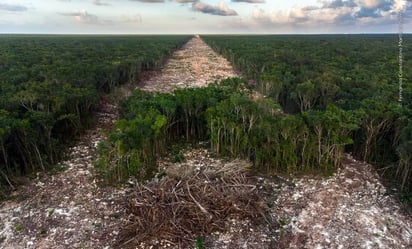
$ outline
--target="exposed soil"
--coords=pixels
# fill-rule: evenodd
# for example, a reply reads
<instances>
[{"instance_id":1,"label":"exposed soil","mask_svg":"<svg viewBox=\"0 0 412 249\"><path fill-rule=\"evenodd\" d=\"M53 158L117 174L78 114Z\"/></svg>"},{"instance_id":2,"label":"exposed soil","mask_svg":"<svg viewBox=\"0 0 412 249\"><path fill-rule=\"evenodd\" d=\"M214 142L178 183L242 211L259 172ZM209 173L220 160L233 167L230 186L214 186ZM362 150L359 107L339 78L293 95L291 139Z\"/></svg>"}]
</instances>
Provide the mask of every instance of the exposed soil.
<instances>
[{"instance_id":1,"label":"exposed soil","mask_svg":"<svg viewBox=\"0 0 412 249\"><path fill-rule=\"evenodd\" d=\"M153 92L171 92L175 89L179 88L196 87L202 87L210 83L231 77L239 77L230 64L227 60L212 50L204 41L197 37L195 37L188 42L179 50L174 53L164 66L161 71L152 74L152 77L145 81L144 80L142 89Z\"/></svg>"},{"instance_id":2,"label":"exposed soil","mask_svg":"<svg viewBox=\"0 0 412 249\"><path fill-rule=\"evenodd\" d=\"M266 221L257 219L229 217L219 229L203 238L205 248L412 248L412 218L402 213L399 203L387 192L375 170L368 164L356 161L348 155L341 168L329 178L311 177L303 177L289 180L278 177L269 177L254 176L252 181L242 184L262 195L262 199L267 206ZM13 193L10 199L0 204L0 248L112 248L116 246L123 226L130 223L137 216L131 217L127 209L131 203L125 197L136 196L136 187L103 187L98 184L99 177L91 164L96 157L97 143L105 138L103 129L109 129L118 118L116 106L107 101L103 101L101 111L97 113L97 125L82 136L76 146L72 147L66 161L61 162L56 168L56 172L40 173ZM152 77L143 83L143 89L150 91L169 92L176 88L205 86L210 82L237 75L228 62L214 52L200 39L196 37L188 42L182 49L175 52L160 72L155 72ZM165 159L159 163L160 170L165 171L169 177L177 176L182 177L182 172L201 172L212 167L218 170L229 164L233 165L240 162L227 162L211 158L206 149L190 149L183 152L186 159L183 163L173 163ZM138 241L136 248L179 248L179 245L166 240ZM199 201L193 188L192 196ZM199 202L196 206L206 206Z\"/></svg>"},{"instance_id":3,"label":"exposed soil","mask_svg":"<svg viewBox=\"0 0 412 249\"><path fill-rule=\"evenodd\" d=\"M399 205L382 184L376 171L371 165L358 161L347 155L342 167L331 177L323 179L316 179L311 176L293 180L293 186L288 186L284 188L275 204L276 208L274 212L285 224L282 228L288 233L283 239L288 248L412 248L412 220L410 216L405 215Z\"/></svg>"}]
</instances>

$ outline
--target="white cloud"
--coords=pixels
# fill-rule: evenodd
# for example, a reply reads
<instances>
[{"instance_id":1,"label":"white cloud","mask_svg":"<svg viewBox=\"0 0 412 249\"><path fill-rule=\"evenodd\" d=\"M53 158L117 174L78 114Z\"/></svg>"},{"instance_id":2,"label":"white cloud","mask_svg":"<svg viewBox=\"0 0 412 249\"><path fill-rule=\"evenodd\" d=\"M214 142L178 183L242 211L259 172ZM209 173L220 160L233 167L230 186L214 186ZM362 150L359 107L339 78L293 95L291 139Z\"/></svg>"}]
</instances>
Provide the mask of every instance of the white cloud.
<instances>
[{"instance_id":1,"label":"white cloud","mask_svg":"<svg viewBox=\"0 0 412 249\"><path fill-rule=\"evenodd\" d=\"M105 2L101 2L101 0L93 0L93 4L99 6L110 6L110 4Z\"/></svg>"},{"instance_id":2,"label":"white cloud","mask_svg":"<svg viewBox=\"0 0 412 249\"><path fill-rule=\"evenodd\" d=\"M401 10L408 11L407 13L412 13L412 2L408 2L400 0L391 1L381 0L334 0L330 1L326 0L318 0L319 6L310 5L306 6L295 7L288 10L278 11L273 10L255 9L251 12L252 19L256 23L268 27L278 26L287 24L295 27L298 26L310 28L316 28L327 25L331 26L340 27L351 25L368 25L391 24L396 25L396 18L394 18L395 10Z\"/></svg>"},{"instance_id":3,"label":"white cloud","mask_svg":"<svg viewBox=\"0 0 412 249\"><path fill-rule=\"evenodd\" d=\"M407 7L407 1L405 0L395 0L393 6L393 10L398 12L401 11L405 11L405 10ZM411 3L408 4L411 5Z\"/></svg>"},{"instance_id":4,"label":"white cloud","mask_svg":"<svg viewBox=\"0 0 412 249\"><path fill-rule=\"evenodd\" d=\"M362 0L358 1L360 5L361 5L367 8L376 8L380 5L383 0Z\"/></svg>"},{"instance_id":5,"label":"white cloud","mask_svg":"<svg viewBox=\"0 0 412 249\"><path fill-rule=\"evenodd\" d=\"M252 18L257 21L260 22L264 23L281 24L285 24L290 23L291 20L287 12L278 11L274 11L266 12L264 9L260 8L258 9L254 9L252 13Z\"/></svg>"},{"instance_id":6,"label":"white cloud","mask_svg":"<svg viewBox=\"0 0 412 249\"><path fill-rule=\"evenodd\" d=\"M192 6L192 10L195 11L201 12L207 14L223 16L233 16L237 15L237 12L235 10L231 9L230 9L225 5L224 1L221 1L218 6L214 6L200 2L201 1L195 1Z\"/></svg>"},{"instance_id":7,"label":"white cloud","mask_svg":"<svg viewBox=\"0 0 412 249\"><path fill-rule=\"evenodd\" d=\"M297 8L290 10L289 15L289 16L292 20L307 19L310 12L303 8Z\"/></svg>"}]
</instances>

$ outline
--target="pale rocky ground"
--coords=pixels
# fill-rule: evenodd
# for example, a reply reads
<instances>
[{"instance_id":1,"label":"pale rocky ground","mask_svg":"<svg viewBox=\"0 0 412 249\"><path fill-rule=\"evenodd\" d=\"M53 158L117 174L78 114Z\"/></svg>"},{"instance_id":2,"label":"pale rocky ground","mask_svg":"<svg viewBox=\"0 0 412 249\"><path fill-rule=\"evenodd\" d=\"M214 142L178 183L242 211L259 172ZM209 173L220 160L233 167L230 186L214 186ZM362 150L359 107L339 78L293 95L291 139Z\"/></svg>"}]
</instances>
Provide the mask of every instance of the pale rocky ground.
<instances>
[{"instance_id":1,"label":"pale rocky ground","mask_svg":"<svg viewBox=\"0 0 412 249\"><path fill-rule=\"evenodd\" d=\"M259 177L260 183L256 187L273 195L266 200L271 208L270 216L279 223L273 226L251 224L254 222L232 219L227 222L227 232L214 234L204 240L207 247L215 248L412 248L412 220L410 216L403 214L400 204L387 192L375 170L370 165L354 160L348 155L342 167L329 178L305 177L289 180L278 177L268 178ZM110 128L117 118L116 106L105 103L102 109L97 115L98 122L95 128L86 132L80 139L79 143L71 149L67 159L58 165L61 170L54 173L40 173L14 192L11 199L0 204L0 248L112 248L120 227L127 218L124 196L132 189L102 187L97 183L99 179L91 163L96 157L96 149L98 142L104 139L103 128ZM194 38L181 49L173 54L161 72L155 72L152 77L143 83L143 90L169 92L176 88L204 86L210 82L237 75L226 60L212 51L201 39ZM186 162L196 167L207 164L221 165L220 161L212 159L204 150L185 151ZM162 243L164 248L174 247L167 243Z\"/></svg>"},{"instance_id":2,"label":"pale rocky ground","mask_svg":"<svg viewBox=\"0 0 412 249\"><path fill-rule=\"evenodd\" d=\"M194 38L184 45L181 50L176 51L168 61L166 65L162 68L161 72L155 74L144 82L142 89L153 92L171 92L175 89L179 88L196 87L206 86L208 83L212 83L230 77L239 77L230 64L226 59L216 53L204 42L198 38Z\"/></svg>"},{"instance_id":3,"label":"pale rocky ground","mask_svg":"<svg viewBox=\"0 0 412 249\"><path fill-rule=\"evenodd\" d=\"M307 177L293 180L293 186L284 186L275 205L274 215L276 215L286 223L282 228L291 233L287 239L289 243L287 248L382 248L412 248L412 220L410 216L404 214L394 197L390 195L382 184L378 175L371 165L354 160L349 154L346 158L342 166L333 176L323 179L318 179Z\"/></svg>"}]
</instances>

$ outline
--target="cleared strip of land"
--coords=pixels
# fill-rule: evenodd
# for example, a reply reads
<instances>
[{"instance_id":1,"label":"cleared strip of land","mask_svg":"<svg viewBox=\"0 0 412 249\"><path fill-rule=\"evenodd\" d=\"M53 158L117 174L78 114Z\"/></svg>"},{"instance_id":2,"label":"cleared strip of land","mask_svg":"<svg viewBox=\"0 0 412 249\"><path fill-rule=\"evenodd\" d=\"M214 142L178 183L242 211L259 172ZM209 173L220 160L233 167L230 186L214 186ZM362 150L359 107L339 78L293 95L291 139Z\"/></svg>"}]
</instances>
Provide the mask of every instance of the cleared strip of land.
<instances>
[{"instance_id":1,"label":"cleared strip of land","mask_svg":"<svg viewBox=\"0 0 412 249\"><path fill-rule=\"evenodd\" d=\"M227 60L215 52L202 40L198 37L194 37L179 50L174 53L161 70L153 75L147 80L143 81L143 85L142 89L153 92L171 92L175 89L179 88L198 87L206 86L208 83L212 83L229 77L239 77L239 76Z\"/></svg>"}]
</instances>

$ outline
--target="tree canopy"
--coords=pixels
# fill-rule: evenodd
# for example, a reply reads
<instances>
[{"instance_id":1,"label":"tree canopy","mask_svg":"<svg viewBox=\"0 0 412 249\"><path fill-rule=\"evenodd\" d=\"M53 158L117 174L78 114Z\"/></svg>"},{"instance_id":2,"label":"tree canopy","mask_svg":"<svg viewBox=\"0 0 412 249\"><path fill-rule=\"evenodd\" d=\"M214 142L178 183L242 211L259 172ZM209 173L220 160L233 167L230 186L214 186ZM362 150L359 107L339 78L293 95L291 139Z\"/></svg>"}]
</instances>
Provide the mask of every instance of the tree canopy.
<instances>
[{"instance_id":1,"label":"tree canopy","mask_svg":"<svg viewBox=\"0 0 412 249\"><path fill-rule=\"evenodd\" d=\"M55 164L61 158L66 146L86 128L93 122L93 114L99 107L99 95L104 92L109 92L118 85L130 82L138 83L142 71L156 68L160 66L163 59L185 43L191 37L187 36L59 36L1 35L0 44L0 180L0 197L4 194L5 190L13 186L13 176L23 175Z\"/></svg>"}]
</instances>

